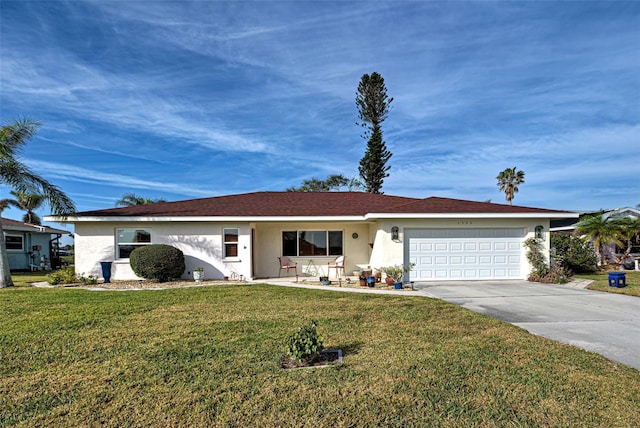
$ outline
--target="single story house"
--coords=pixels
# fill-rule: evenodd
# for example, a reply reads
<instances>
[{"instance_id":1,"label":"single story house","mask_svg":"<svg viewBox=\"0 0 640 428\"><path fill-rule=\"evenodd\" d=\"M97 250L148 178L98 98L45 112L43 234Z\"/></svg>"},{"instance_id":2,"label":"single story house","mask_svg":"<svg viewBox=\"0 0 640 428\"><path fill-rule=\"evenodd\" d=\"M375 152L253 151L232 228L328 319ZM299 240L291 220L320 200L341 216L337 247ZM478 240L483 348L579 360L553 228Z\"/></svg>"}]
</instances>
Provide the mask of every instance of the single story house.
<instances>
[{"instance_id":1,"label":"single story house","mask_svg":"<svg viewBox=\"0 0 640 428\"><path fill-rule=\"evenodd\" d=\"M11 270L38 270L55 268L60 266L60 261L57 251L59 247L59 240L62 235L70 233L68 231L57 229L51 227L36 225L10 219L0 218L2 225L7 253L9 266Z\"/></svg>"},{"instance_id":2,"label":"single story house","mask_svg":"<svg viewBox=\"0 0 640 428\"><path fill-rule=\"evenodd\" d=\"M72 222L75 227L75 263L77 271L100 275L100 261L113 261L112 279L121 280L137 278L129 266L129 254L137 247L152 244L169 244L184 251L186 264L185 278L189 278L194 268L203 267L206 279L238 278L253 279L276 277L281 274L278 257L285 256L297 264L296 273L301 276L328 275L328 264L340 256L345 256L345 273L332 271L331 275L352 276L354 270L415 263L415 268L404 280L423 281L510 279L526 279L530 269L522 242L533 235L542 238L548 256L550 219L578 216L570 212L434 197L424 199L358 192L256 192L251 193L83 212L67 218L46 217L48 221Z\"/></svg>"},{"instance_id":3,"label":"single story house","mask_svg":"<svg viewBox=\"0 0 640 428\"><path fill-rule=\"evenodd\" d=\"M579 218L552 220L550 224L550 231L556 233L574 233L577 223L585 217L596 215L602 215L603 220L607 221L617 219L628 218L634 220L640 218L640 209L629 207L621 207L623 208L608 209L595 212L583 212L579 213ZM627 251L627 245L620 246L613 242L604 247L604 255L607 263L614 263L619 260L619 256ZM640 237L636 236L631 239L630 245L631 247L629 255L631 261L626 265L633 266L633 261L640 259ZM638 263L636 262L636 269L638 269Z\"/></svg>"}]
</instances>

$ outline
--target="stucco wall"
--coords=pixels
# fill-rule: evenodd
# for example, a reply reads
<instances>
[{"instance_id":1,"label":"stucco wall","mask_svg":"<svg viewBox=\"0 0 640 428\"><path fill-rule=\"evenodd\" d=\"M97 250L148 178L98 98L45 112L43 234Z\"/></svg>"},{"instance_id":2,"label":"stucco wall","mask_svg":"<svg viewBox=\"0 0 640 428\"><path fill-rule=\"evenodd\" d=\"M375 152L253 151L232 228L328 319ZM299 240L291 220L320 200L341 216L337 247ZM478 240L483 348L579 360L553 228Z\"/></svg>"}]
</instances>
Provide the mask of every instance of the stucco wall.
<instances>
[{"instance_id":1,"label":"stucco wall","mask_svg":"<svg viewBox=\"0 0 640 428\"><path fill-rule=\"evenodd\" d=\"M100 261L113 261L112 280L138 279L131 269L128 259L120 260L115 259L115 228L151 228L151 240L153 244L167 244L179 248L185 255L186 268L183 278L190 279L194 268L203 266L205 279L221 279L225 276L242 275L247 279L250 274L250 228L248 223L206 223L167 222L107 223L89 222L75 224L75 256L76 272L95 275L102 277ZM231 260L222 260L222 232L224 228L239 228L238 257Z\"/></svg>"},{"instance_id":2,"label":"stucco wall","mask_svg":"<svg viewBox=\"0 0 640 428\"><path fill-rule=\"evenodd\" d=\"M544 227L545 247L548 257L549 241L549 221L542 219L521 219L405 220L383 220L376 222L345 223L337 222L301 222L295 223L275 222L253 223L158 222L116 223L81 222L75 224L75 263L77 272L102 277L100 261L113 261L112 280L137 279L127 260L115 260L115 228L152 228L152 243L174 245L185 253L186 264L185 279L190 278L193 268L204 266L206 279L220 279L226 276L241 275L245 278L258 278L277 277L280 272L277 257L282 255L282 232L286 230L343 230L344 255L346 255L345 274L351 277L353 269L358 269L358 265L368 265L374 268L404 263L404 228L525 228L526 238L534 236L537 224ZM327 265L335 256L321 257L291 257L298 265L298 273L302 278L307 273L311 276L327 275ZM222 260L222 228L239 228L238 260ZM521 256L523 279L528 276L529 268L524 247ZM391 241L391 229L394 225L400 228L399 241ZM311 259L317 272L306 272ZM252 244L252 228L255 232L255 238ZM352 238L354 233L358 234L358 238ZM330 276L336 277L333 269ZM251 258L252 253L254 258L252 267Z\"/></svg>"}]
</instances>

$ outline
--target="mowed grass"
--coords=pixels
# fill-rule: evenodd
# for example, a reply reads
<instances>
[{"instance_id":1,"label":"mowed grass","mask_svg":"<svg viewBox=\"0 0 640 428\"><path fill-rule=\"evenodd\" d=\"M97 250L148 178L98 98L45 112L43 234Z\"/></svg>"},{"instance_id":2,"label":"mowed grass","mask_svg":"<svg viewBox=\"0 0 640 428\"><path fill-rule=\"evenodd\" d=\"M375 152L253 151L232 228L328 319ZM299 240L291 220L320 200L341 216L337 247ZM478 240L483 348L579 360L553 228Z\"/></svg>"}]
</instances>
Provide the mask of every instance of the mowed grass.
<instances>
[{"instance_id":1,"label":"mowed grass","mask_svg":"<svg viewBox=\"0 0 640 428\"><path fill-rule=\"evenodd\" d=\"M36 271L34 272L12 272L11 275L15 287L31 287L31 282L43 282L47 281L47 274L52 272L40 271Z\"/></svg>"},{"instance_id":2,"label":"mowed grass","mask_svg":"<svg viewBox=\"0 0 640 428\"><path fill-rule=\"evenodd\" d=\"M640 271L615 271L618 272L624 272L626 275L626 287L619 288L615 287L609 287L608 282L608 272L601 272L594 274L579 274L575 276L577 278L595 280L588 288L591 290L604 291L613 293L631 295L640 297Z\"/></svg>"},{"instance_id":3,"label":"mowed grass","mask_svg":"<svg viewBox=\"0 0 640 428\"><path fill-rule=\"evenodd\" d=\"M120 291L94 292L82 290L13 288L0 290L0 426L441 426L636 426L640 418L640 372L602 357L530 334L521 329L441 301L426 298L368 295L257 285L226 285L210 287L156 291ZM286 337L309 319L316 319L326 347L344 350L343 368L288 370L279 368Z\"/></svg>"}]
</instances>

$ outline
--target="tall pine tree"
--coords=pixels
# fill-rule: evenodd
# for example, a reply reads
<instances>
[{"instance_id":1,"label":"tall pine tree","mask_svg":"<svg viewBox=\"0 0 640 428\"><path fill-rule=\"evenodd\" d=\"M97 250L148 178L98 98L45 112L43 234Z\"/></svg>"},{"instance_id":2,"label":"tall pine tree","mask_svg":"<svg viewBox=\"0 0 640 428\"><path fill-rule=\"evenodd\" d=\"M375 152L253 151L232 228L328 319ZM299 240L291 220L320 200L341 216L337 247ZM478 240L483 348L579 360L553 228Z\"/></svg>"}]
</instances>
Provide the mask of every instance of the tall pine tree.
<instances>
[{"instance_id":1,"label":"tall pine tree","mask_svg":"<svg viewBox=\"0 0 640 428\"><path fill-rule=\"evenodd\" d=\"M384 178L388 177L390 166L386 165L392 154L387 148L383 138L381 124L388 116L390 105L393 99L388 97L384 79L380 74L374 72L369 75L364 73L358 86L356 97L356 103L359 113L360 125L366 129L363 138L368 139L366 152L360 161L359 172L367 192L372 193L381 193Z\"/></svg>"}]
</instances>

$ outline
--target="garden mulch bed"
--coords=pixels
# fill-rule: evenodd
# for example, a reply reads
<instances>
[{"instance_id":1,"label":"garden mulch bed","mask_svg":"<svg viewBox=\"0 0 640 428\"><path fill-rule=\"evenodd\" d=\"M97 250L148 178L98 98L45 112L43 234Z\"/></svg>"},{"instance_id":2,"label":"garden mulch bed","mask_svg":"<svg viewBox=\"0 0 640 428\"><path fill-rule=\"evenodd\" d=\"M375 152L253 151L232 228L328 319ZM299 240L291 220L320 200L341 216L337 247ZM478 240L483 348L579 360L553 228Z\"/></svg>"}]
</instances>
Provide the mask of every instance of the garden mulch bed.
<instances>
[{"instance_id":1,"label":"garden mulch bed","mask_svg":"<svg viewBox=\"0 0 640 428\"><path fill-rule=\"evenodd\" d=\"M312 360L304 360L300 363L288 357L284 357L281 361L281 367L285 369L312 368L321 368L337 366L342 366L342 350L324 350Z\"/></svg>"}]
</instances>

